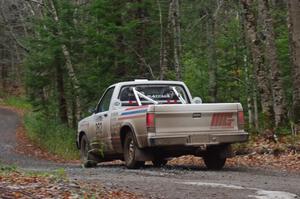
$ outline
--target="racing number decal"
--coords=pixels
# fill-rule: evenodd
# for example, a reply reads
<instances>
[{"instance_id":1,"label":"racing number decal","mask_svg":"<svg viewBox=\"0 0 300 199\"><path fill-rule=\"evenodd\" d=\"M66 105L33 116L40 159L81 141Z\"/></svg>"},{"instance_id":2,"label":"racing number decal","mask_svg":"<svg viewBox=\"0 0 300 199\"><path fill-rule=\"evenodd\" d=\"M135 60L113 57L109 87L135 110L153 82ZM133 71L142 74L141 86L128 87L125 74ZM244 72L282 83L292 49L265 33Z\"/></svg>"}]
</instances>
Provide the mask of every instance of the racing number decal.
<instances>
[{"instance_id":1,"label":"racing number decal","mask_svg":"<svg viewBox=\"0 0 300 199\"><path fill-rule=\"evenodd\" d=\"M96 127L96 134L98 134L102 133L102 116L98 116L96 119L95 123Z\"/></svg>"}]
</instances>

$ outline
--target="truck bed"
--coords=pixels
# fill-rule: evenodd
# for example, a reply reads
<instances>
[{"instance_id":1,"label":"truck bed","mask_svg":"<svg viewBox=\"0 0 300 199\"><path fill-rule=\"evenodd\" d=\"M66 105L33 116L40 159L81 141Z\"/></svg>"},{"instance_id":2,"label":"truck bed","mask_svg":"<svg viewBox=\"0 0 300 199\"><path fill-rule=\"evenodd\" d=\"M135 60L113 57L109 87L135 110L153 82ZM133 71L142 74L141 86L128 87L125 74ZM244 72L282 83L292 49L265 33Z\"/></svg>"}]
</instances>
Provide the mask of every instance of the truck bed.
<instances>
[{"instance_id":1,"label":"truck bed","mask_svg":"<svg viewBox=\"0 0 300 199\"><path fill-rule=\"evenodd\" d=\"M242 129L239 129L239 119L238 115L242 108L239 103L221 103L215 104L193 104L159 105L154 105L149 107L148 112L154 114L155 120L155 127L153 133L148 134L150 135L150 145L172 145L176 144L181 145L195 145L210 144L229 143L246 141L248 136Z\"/></svg>"}]
</instances>

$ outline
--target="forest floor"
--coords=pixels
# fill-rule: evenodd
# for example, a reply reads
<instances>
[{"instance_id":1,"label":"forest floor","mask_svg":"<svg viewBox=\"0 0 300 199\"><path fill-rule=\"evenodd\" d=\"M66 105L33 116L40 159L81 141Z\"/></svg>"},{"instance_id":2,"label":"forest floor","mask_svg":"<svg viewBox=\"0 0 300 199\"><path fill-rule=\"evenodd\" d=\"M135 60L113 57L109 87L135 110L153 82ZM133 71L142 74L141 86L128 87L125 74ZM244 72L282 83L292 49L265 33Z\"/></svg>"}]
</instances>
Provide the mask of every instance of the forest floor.
<instances>
[{"instance_id":1,"label":"forest floor","mask_svg":"<svg viewBox=\"0 0 300 199\"><path fill-rule=\"evenodd\" d=\"M110 189L107 188L100 183L89 183L85 181L72 180L68 179L66 175L64 170L58 170L55 172L48 173L44 172L33 172L23 171L15 168L11 166L0 165L0 198L23 198L27 199L38 198L100 198L111 199L115 198L130 199L141 198L142 196L124 190Z\"/></svg>"},{"instance_id":2,"label":"forest floor","mask_svg":"<svg viewBox=\"0 0 300 199\"><path fill-rule=\"evenodd\" d=\"M264 137L265 136L256 136L251 138L249 142L245 144L239 144L233 147L234 152L238 155L233 158L228 159L226 163L227 166L234 166L253 167L277 170L286 171L296 172L300 172L300 136L293 137L287 136L280 137L276 143L274 141ZM201 158L193 156L181 156L183 157L173 159L167 164L180 165L204 165L204 164Z\"/></svg>"}]
</instances>

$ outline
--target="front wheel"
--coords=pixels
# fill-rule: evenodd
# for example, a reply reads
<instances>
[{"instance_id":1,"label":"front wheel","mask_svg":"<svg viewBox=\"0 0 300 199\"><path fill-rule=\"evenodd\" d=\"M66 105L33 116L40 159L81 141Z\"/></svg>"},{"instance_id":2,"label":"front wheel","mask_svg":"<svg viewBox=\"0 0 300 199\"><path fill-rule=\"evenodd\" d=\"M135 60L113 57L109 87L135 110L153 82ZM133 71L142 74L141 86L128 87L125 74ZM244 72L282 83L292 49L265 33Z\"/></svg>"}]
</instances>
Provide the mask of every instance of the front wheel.
<instances>
[{"instance_id":1,"label":"front wheel","mask_svg":"<svg viewBox=\"0 0 300 199\"><path fill-rule=\"evenodd\" d=\"M203 158L204 162L206 166L209 170L221 170L224 166L226 161L226 157L221 157L220 153L222 152L219 150L215 150L207 153Z\"/></svg>"},{"instance_id":2,"label":"front wheel","mask_svg":"<svg viewBox=\"0 0 300 199\"><path fill-rule=\"evenodd\" d=\"M85 168L95 167L97 166L97 162L96 161L91 159L90 157L89 159L89 153L88 153L90 149L90 145L86 135L83 135L81 139L80 146L80 153L82 165Z\"/></svg>"},{"instance_id":3,"label":"front wheel","mask_svg":"<svg viewBox=\"0 0 300 199\"><path fill-rule=\"evenodd\" d=\"M134 169L139 168L144 165L145 162L143 161L137 161L136 159L137 145L133 137L132 132L128 132L125 138L124 147L124 159L126 167L130 169Z\"/></svg>"}]
</instances>

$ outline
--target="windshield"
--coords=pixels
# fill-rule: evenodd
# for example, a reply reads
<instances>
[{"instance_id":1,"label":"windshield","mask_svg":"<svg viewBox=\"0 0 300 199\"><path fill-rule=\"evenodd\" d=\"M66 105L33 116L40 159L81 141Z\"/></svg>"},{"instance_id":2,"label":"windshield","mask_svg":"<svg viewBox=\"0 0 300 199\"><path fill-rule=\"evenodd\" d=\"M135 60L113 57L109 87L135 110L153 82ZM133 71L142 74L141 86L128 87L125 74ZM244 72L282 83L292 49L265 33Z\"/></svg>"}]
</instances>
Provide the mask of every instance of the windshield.
<instances>
[{"instance_id":1,"label":"windshield","mask_svg":"<svg viewBox=\"0 0 300 199\"><path fill-rule=\"evenodd\" d=\"M138 103L134 93L133 88L140 93L141 93L147 97L152 99L160 104L182 104L182 101L189 103L186 93L183 87L179 85L159 85L155 84L151 85L147 84L149 85L139 85L123 86L120 93L119 98L122 103L122 106L138 106ZM146 99L141 96L139 96L142 105L150 104L154 103ZM181 101L180 97L182 97ZM177 95L176 93L177 90Z\"/></svg>"}]
</instances>

